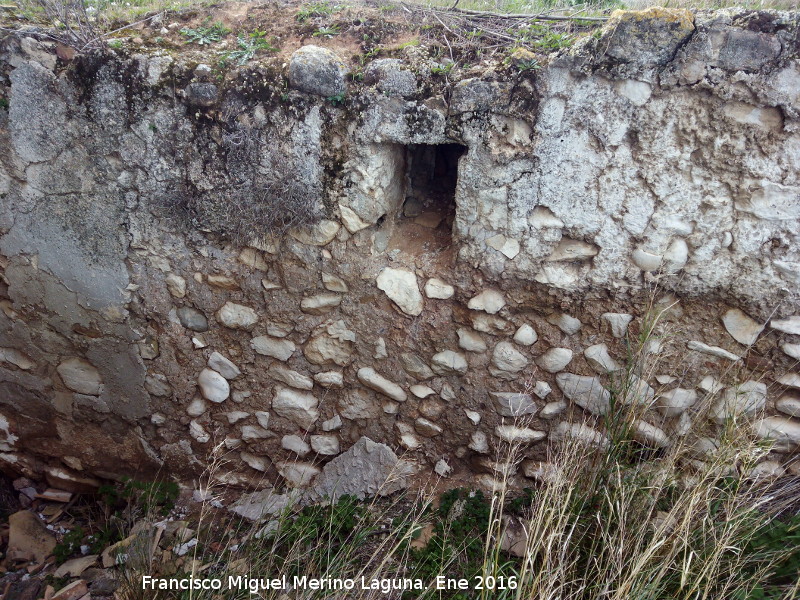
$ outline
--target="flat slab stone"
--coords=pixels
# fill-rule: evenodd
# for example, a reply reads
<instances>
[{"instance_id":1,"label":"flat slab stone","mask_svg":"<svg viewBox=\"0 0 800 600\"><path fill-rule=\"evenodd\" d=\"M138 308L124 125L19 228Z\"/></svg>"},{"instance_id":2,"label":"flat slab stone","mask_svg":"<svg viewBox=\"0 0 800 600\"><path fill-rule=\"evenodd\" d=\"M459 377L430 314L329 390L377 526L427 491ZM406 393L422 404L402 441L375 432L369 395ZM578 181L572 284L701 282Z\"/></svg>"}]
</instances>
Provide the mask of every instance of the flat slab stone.
<instances>
[{"instance_id":1,"label":"flat slab stone","mask_svg":"<svg viewBox=\"0 0 800 600\"><path fill-rule=\"evenodd\" d=\"M582 408L593 414L603 415L607 413L610 407L610 393L602 385L599 378L575 375L570 373L558 373L556 377L556 383L566 397Z\"/></svg>"},{"instance_id":2,"label":"flat slab stone","mask_svg":"<svg viewBox=\"0 0 800 600\"><path fill-rule=\"evenodd\" d=\"M389 446L375 442L366 437L361 437L351 448L326 464L311 491L311 496L320 499L326 497L334 501L343 495L351 495L361 499L376 495L389 495L408 486L408 477L413 473L412 465L399 459Z\"/></svg>"}]
</instances>

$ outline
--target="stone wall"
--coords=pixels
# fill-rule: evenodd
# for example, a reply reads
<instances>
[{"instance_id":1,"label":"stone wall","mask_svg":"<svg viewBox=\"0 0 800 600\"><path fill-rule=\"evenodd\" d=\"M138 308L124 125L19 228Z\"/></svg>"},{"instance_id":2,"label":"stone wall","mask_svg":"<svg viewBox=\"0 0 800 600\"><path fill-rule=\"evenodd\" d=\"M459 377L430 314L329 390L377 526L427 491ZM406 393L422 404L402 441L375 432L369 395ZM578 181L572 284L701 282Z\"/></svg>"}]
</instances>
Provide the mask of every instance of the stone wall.
<instances>
[{"instance_id":1,"label":"stone wall","mask_svg":"<svg viewBox=\"0 0 800 600\"><path fill-rule=\"evenodd\" d=\"M662 448L686 433L692 420L704 419L709 437L731 417L761 437L778 438L774 459L786 460L800 445L800 120L800 29L797 14L721 12L701 15L655 9L617 14L603 29L531 70L522 52L507 62L484 62L453 83L431 73L436 63L423 45L368 64L362 83L346 78L348 66L334 51L308 46L296 51L287 68L275 61L254 62L218 80L206 66L182 55L114 53L62 61L49 44L20 36L2 41L0 91L10 104L0 111L0 459L2 468L74 486L91 485L93 477L151 476L160 470L187 479L201 473L217 445L228 454L228 483L250 485L282 475L292 486L307 486L325 464L364 437L386 444L422 469L456 478L491 473L491 459L505 442L523 442L530 476L550 440L577 437L603 445L602 420L611 398L643 406L634 430L642 444ZM281 225L310 221L279 236Z\"/></svg>"}]
</instances>

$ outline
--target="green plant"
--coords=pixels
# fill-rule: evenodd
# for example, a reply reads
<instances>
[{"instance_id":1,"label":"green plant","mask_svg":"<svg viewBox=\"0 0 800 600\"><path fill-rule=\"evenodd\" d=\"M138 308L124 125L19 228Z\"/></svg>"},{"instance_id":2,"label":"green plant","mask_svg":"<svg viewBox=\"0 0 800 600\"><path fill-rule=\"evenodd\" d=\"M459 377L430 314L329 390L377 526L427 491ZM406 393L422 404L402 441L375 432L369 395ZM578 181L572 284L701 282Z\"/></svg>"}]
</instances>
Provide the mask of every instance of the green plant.
<instances>
[{"instance_id":1,"label":"green plant","mask_svg":"<svg viewBox=\"0 0 800 600\"><path fill-rule=\"evenodd\" d=\"M63 563L74 554L78 552L86 536L85 530L81 526L77 526L64 534L61 541L54 547L53 553L58 564Z\"/></svg>"},{"instance_id":2,"label":"green plant","mask_svg":"<svg viewBox=\"0 0 800 600\"><path fill-rule=\"evenodd\" d=\"M187 38L187 43L195 43L199 45L209 45L221 41L222 38L230 32L222 23L216 23L210 26L200 26L195 29L187 28L183 28L179 31Z\"/></svg>"},{"instance_id":3,"label":"green plant","mask_svg":"<svg viewBox=\"0 0 800 600\"><path fill-rule=\"evenodd\" d=\"M540 63L535 59L524 59L516 62L516 67L520 72L524 72L533 70L537 70L541 68Z\"/></svg>"},{"instance_id":4,"label":"green plant","mask_svg":"<svg viewBox=\"0 0 800 600\"><path fill-rule=\"evenodd\" d=\"M240 34L237 37L237 49L229 52L224 55L224 59L236 61L240 66L245 64L254 57L259 50L263 50L269 52L276 52L280 49L273 45L265 39L266 33L261 31L255 31L248 35Z\"/></svg>"},{"instance_id":5,"label":"green plant","mask_svg":"<svg viewBox=\"0 0 800 600\"><path fill-rule=\"evenodd\" d=\"M121 49L123 46L123 41L119 39L113 39L108 41L108 46L115 49Z\"/></svg>"},{"instance_id":6,"label":"green plant","mask_svg":"<svg viewBox=\"0 0 800 600\"><path fill-rule=\"evenodd\" d=\"M9 106L9 102L8 98L0 97L0 109L8 110Z\"/></svg>"},{"instance_id":7,"label":"green plant","mask_svg":"<svg viewBox=\"0 0 800 600\"><path fill-rule=\"evenodd\" d=\"M312 35L312 37L321 37L330 38L340 34L339 26L334 25L327 27L321 27L315 31Z\"/></svg>"},{"instance_id":8,"label":"green plant","mask_svg":"<svg viewBox=\"0 0 800 600\"><path fill-rule=\"evenodd\" d=\"M146 482L133 480L129 478L124 478L121 484L114 485L110 484L105 484L99 487L98 494L103 502L111 509L125 508L130 512L138 512L142 514L153 514L157 512L163 515L167 514L174 506L179 493L179 486L174 481L160 481Z\"/></svg>"},{"instance_id":9,"label":"green plant","mask_svg":"<svg viewBox=\"0 0 800 600\"><path fill-rule=\"evenodd\" d=\"M334 106L340 106L345 103L346 94L343 92L325 98Z\"/></svg>"},{"instance_id":10,"label":"green plant","mask_svg":"<svg viewBox=\"0 0 800 600\"><path fill-rule=\"evenodd\" d=\"M456 64L452 62L442 64L438 64L431 67L431 73L435 75L447 75L451 72L455 65Z\"/></svg>"},{"instance_id":11,"label":"green plant","mask_svg":"<svg viewBox=\"0 0 800 600\"><path fill-rule=\"evenodd\" d=\"M315 17L319 17L328 16L342 9L342 6L322 1L324 2L314 2L302 5L296 15L297 21L301 23Z\"/></svg>"}]
</instances>

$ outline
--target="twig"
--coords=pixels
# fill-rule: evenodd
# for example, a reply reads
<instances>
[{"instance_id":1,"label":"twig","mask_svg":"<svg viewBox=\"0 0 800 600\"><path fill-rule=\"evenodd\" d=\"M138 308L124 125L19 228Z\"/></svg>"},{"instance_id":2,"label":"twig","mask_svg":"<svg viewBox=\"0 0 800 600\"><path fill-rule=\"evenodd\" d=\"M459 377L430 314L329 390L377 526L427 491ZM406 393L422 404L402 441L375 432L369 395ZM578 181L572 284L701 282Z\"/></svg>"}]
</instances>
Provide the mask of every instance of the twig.
<instances>
[{"instance_id":1,"label":"twig","mask_svg":"<svg viewBox=\"0 0 800 600\"><path fill-rule=\"evenodd\" d=\"M556 21L573 21L575 20L597 22L604 22L608 20L608 17L577 17L545 14L503 13L499 13L456 8L455 7L444 9L440 9L432 8L428 9L422 8L422 10L429 10L433 12L450 12L479 17L503 19L541 20Z\"/></svg>"}]
</instances>

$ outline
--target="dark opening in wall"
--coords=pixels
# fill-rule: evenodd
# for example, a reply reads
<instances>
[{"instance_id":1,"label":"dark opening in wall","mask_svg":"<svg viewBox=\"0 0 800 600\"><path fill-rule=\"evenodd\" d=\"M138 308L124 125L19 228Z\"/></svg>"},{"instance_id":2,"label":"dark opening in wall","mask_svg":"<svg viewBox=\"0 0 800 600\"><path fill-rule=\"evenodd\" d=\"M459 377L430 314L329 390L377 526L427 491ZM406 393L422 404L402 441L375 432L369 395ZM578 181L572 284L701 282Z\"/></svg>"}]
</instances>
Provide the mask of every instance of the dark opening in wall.
<instances>
[{"instance_id":1,"label":"dark opening in wall","mask_svg":"<svg viewBox=\"0 0 800 600\"><path fill-rule=\"evenodd\" d=\"M456 207L455 198L459 159L466 151L466 147L459 144L439 144L435 145L411 145L407 147L406 163L407 167L407 179L406 194L403 207L403 216L426 228L443 232L451 236Z\"/></svg>"}]
</instances>

